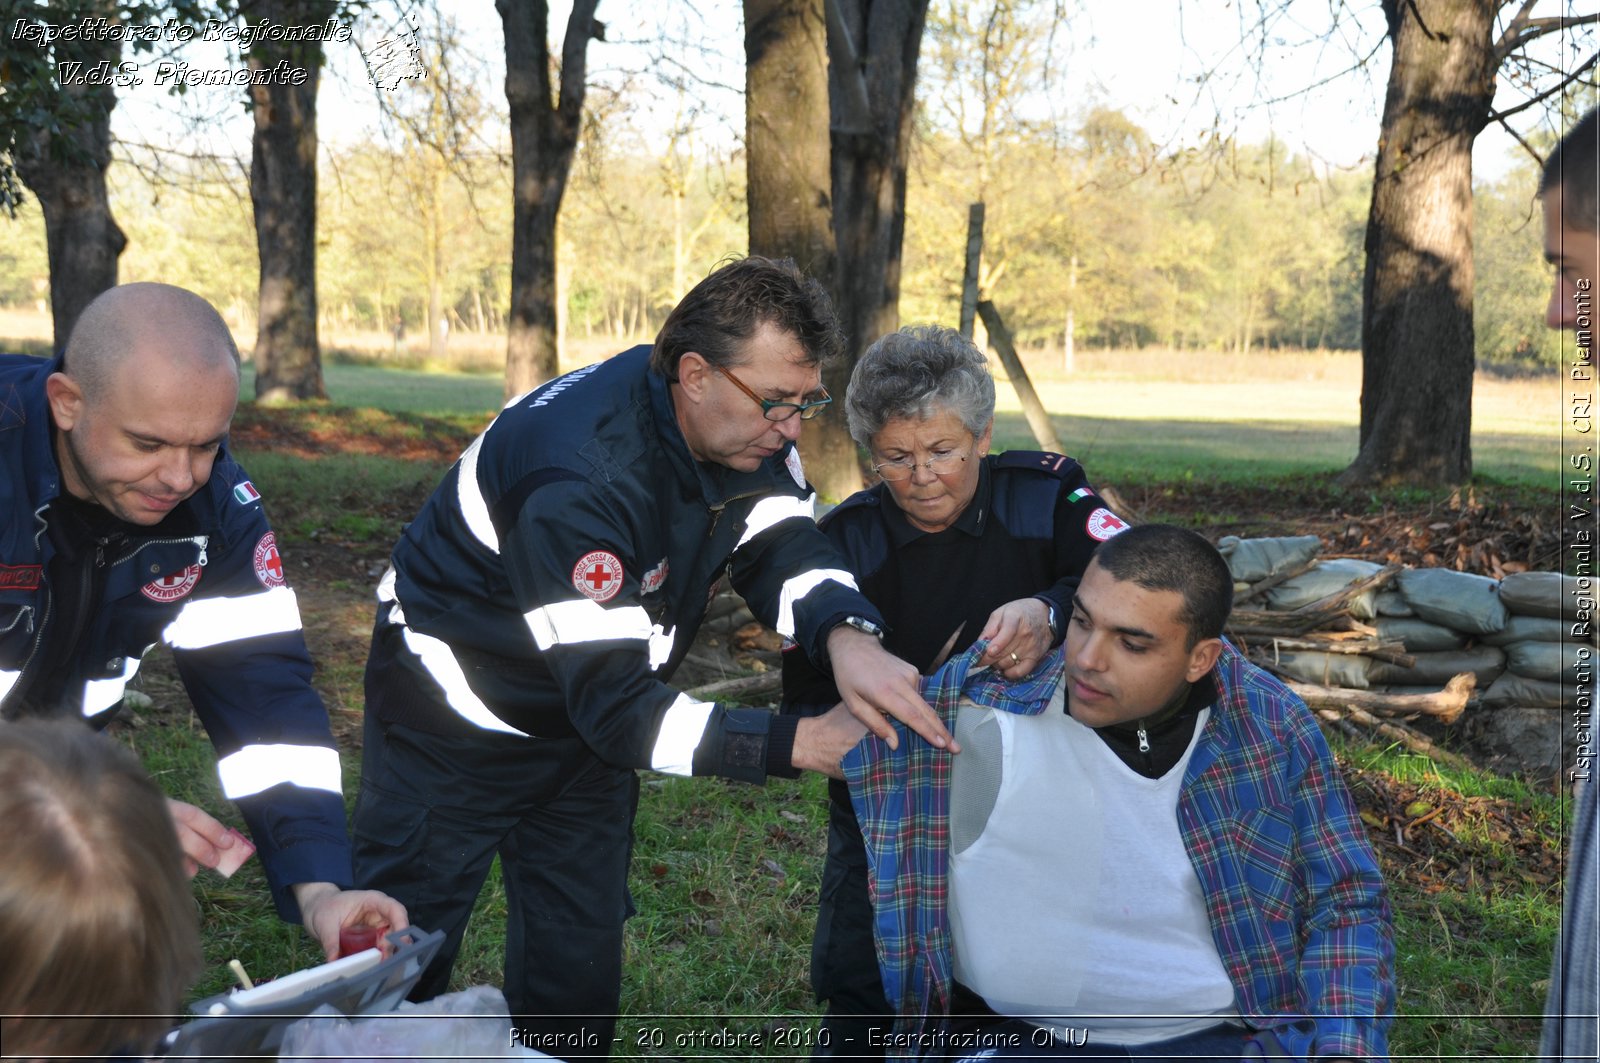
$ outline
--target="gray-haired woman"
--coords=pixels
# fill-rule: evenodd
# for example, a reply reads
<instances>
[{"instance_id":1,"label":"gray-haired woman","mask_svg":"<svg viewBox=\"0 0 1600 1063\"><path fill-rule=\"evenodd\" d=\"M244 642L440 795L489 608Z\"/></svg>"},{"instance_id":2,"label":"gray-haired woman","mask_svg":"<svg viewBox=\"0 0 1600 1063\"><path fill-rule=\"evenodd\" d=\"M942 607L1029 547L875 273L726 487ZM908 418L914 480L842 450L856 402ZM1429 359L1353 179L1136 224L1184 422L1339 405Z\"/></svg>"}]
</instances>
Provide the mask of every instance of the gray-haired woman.
<instances>
[{"instance_id":1,"label":"gray-haired woman","mask_svg":"<svg viewBox=\"0 0 1600 1063\"><path fill-rule=\"evenodd\" d=\"M984 355L951 328L916 325L882 337L869 348L854 370L846 404L851 434L867 451L880 483L849 498L824 518L823 529L845 555L863 591L889 622L884 647L927 673L980 638L989 640L985 660L1013 679L1029 673L1061 638L1075 588L1096 546L1127 526L1099 500L1076 461L1061 455L1023 450L988 455L994 424L995 389ZM830 837L813 952L812 982L819 1000L828 1000L826 1057L882 1058L882 1049L870 1045L869 1032L893 1012L884 997L874 952L864 847L845 785L830 782ZM797 653L786 653L784 659L784 713L816 715L840 701L832 681Z\"/></svg>"}]
</instances>

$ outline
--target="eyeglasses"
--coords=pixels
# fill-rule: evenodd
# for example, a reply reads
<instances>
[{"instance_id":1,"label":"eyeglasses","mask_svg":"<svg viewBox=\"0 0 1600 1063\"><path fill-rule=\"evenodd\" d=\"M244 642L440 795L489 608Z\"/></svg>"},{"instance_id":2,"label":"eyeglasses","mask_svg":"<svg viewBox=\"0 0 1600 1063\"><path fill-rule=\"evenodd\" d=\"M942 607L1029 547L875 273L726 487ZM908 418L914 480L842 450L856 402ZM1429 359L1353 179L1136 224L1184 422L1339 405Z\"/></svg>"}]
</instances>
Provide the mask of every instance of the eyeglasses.
<instances>
[{"instance_id":1,"label":"eyeglasses","mask_svg":"<svg viewBox=\"0 0 1600 1063\"><path fill-rule=\"evenodd\" d=\"M742 382L728 369L718 366L713 366L717 371L726 377L747 396L760 405L765 419L775 422L785 421L797 414L803 421L815 418L833 400L825 388L819 388L822 398L802 403L778 402L762 398Z\"/></svg>"},{"instance_id":2,"label":"eyeglasses","mask_svg":"<svg viewBox=\"0 0 1600 1063\"><path fill-rule=\"evenodd\" d=\"M936 476L947 475L956 471L972 454L971 449L965 453L953 450L934 451L926 461L916 462L909 459L900 459L885 462L872 466L872 471L885 481L901 481L911 478L917 468L926 468Z\"/></svg>"}]
</instances>

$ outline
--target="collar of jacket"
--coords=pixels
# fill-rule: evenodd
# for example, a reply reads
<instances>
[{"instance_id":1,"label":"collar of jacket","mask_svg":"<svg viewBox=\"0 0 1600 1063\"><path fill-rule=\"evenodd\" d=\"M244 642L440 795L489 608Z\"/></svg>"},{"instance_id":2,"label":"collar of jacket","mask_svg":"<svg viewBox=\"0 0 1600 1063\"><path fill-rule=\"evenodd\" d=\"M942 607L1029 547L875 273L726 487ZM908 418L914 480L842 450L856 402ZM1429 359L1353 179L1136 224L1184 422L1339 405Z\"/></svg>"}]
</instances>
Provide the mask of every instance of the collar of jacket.
<instances>
[{"instance_id":1,"label":"collar of jacket","mask_svg":"<svg viewBox=\"0 0 1600 1063\"><path fill-rule=\"evenodd\" d=\"M791 443L749 473L743 473L715 463L697 461L690 452L678 421L668 381L654 370L646 370L651 413L666 453L679 475L699 485L700 494L709 509L720 509L733 499L771 492L777 470L787 461L795 445Z\"/></svg>"},{"instance_id":2,"label":"collar of jacket","mask_svg":"<svg viewBox=\"0 0 1600 1063\"><path fill-rule=\"evenodd\" d=\"M1250 727L1250 711L1247 691L1246 660L1225 638L1223 651L1212 671L1203 681L1212 684L1214 695L1211 705L1212 711L1205 725L1206 740L1197 747L1186 771L1186 780L1196 780L1216 762L1218 756L1230 750L1242 741L1240 729Z\"/></svg>"},{"instance_id":3,"label":"collar of jacket","mask_svg":"<svg viewBox=\"0 0 1600 1063\"><path fill-rule=\"evenodd\" d=\"M58 355L48 361L40 361L35 365L19 364L19 372L6 374L11 378L0 386L0 432L19 431L23 438L22 450L28 477L27 489L30 504L35 511L54 499L61 491L60 474L53 447L53 430L44 383L49 376L61 370L62 358Z\"/></svg>"}]
</instances>

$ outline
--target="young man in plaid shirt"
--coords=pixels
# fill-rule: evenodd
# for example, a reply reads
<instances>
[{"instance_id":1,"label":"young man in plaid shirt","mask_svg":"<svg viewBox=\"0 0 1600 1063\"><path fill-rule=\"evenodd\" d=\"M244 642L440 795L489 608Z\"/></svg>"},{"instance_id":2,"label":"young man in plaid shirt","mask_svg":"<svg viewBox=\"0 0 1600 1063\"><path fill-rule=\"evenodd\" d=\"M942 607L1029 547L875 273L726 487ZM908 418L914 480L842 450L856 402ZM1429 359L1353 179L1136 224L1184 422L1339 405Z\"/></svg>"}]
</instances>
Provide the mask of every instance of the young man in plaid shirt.
<instances>
[{"instance_id":1,"label":"young man in plaid shirt","mask_svg":"<svg viewBox=\"0 0 1600 1063\"><path fill-rule=\"evenodd\" d=\"M895 1058L1166 1058L1234 1060L1253 1052L1281 1059L1384 1059L1395 998L1393 933L1386 890L1362 823L1315 721L1301 700L1219 638L1231 607L1231 575L1213 546L1192 531L1153 525L1131 529L1100 545L1074 597L1064 650L1021 684L997 683L964 654L930 679L923 693L953 724L964 753L948 759L948 805L939 793L941 772L913 766L901 776L882 742L870 738L844 761L868 842L884 979L902 1016L881 1038ZM1046 700L1037 688L1065 670L1064 696Z\"/></svg>"}]
</instances>

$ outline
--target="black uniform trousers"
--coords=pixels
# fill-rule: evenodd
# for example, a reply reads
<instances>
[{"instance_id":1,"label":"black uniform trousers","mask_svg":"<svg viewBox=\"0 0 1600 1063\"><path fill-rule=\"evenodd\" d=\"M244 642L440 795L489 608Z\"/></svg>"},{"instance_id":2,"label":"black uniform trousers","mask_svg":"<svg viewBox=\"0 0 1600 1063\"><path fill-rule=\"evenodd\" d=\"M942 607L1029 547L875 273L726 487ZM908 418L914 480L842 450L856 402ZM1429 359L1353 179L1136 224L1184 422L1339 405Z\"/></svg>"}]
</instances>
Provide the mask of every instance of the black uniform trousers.
<instances>
[{"instance_id":1,"label":"black uniform trousers","mask_svg":"<svg viewBox=\"0 0 1600 1063\"><path fill-rule=\"evenodd\" d=\"M562 1058L603 1058L612 1046L620 995L624 922L632 912L626 881L640 784L635 772L601 763L578 738L532 739L490 732L474 737L442 736L379 720L366 715L364 771L353 823L355 879L361 887L382 890L406 905L411 921L424 930L444 930L447 940L412 993L412 1000L425 1001L446 991L468 920L496 853L507 895L504 990L515 1025L540 1037L533 1043Z\"/></svg>"}]
</instances>

